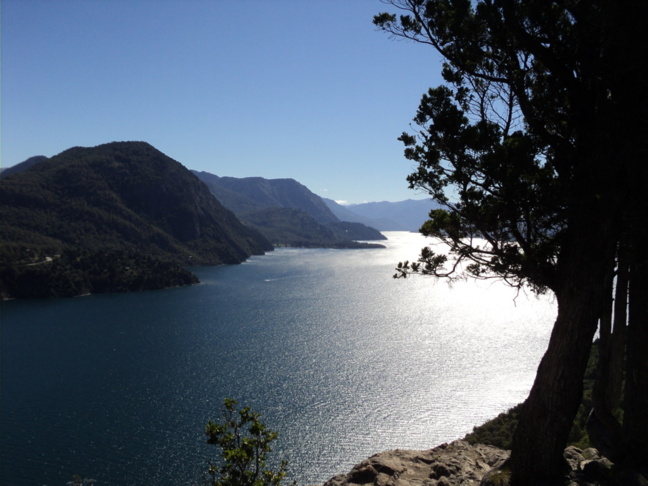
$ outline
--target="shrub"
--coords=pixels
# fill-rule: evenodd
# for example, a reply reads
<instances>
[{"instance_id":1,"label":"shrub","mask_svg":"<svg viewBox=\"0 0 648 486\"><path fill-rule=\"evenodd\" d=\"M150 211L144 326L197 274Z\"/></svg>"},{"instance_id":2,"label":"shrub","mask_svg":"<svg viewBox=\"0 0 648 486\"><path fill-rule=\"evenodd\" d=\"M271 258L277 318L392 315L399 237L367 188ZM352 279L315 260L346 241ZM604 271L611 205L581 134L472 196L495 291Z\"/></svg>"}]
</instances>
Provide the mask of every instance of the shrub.
<instances>
[{"instance_id":1,"label":"shrub","mask_svg":"<svg viewBox=\"0 0 648 486\"><path fill-rule=\"evenodd\" d=\"M260 415L247 407L236 410L237 402L227 397L224 401L224 416L221 423L216 423L210 420L206 425L205 433L208 437L207 442L221 447L220 467L209 462L207 484L211 486L278 486L286 475L287 463L284 459L275 471L267 466L267 454L272 450L269 444L277 438L277 433L267 429L265 425L260 419Z\"/></svg>"}]
</instances>

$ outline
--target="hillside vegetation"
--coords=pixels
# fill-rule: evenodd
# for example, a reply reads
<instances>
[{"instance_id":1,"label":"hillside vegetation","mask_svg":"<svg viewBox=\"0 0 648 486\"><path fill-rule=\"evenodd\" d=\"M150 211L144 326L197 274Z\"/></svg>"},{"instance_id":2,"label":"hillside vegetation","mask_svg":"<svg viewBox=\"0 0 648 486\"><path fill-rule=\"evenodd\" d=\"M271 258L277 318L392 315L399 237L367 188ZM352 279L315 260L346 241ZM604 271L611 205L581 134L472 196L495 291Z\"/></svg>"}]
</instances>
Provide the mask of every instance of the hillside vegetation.
<instances>
[{"instance_id":1,"label":"hillside vegetation","mask_svg":"<svg viewBox=\"0 0 648 486\"><path fill-rule=\"evenodd\" d=\"M271 207L242 215L241 219L255 227L267 237L276 246L306 247L319 248L323 247L332 248L384 248L384 246L375 243L358 242L354 240L381 240L385 238L382 234L373 229L357 223L339 222L332 222L324 224L318 222L304 211L289 208Z\"/></svg>"},{"instance_id":2,"label":"hillside vegetation","mask_svg":"<svg viewBox=\"0 0 648 486\"><path fill-rule=\"evenodd\" d=\"M205 185L181 164L144 142L115 142L91 148L76 147L34 164L22 171L3 177L0 181L0 287L3 297L27 296L15 290L33 288L33 296L52 295L38 290L46 274L57 281L75 281L62 276L71 274L94 275L99 271L95 265L109 270L118 261L128 261L128 271L139 276L128 285L126 275L116 276L112 285L86 284L83 291L124 290L186 284L196 280L181 268L188 265L238 264L253 254L259 254L272 249L271 243L257 231L243 224L216 200ZM76 292L71 288L54 294L70 295ZM25 285L31 279L35 285Z\"/></svg>"}]
</instances>

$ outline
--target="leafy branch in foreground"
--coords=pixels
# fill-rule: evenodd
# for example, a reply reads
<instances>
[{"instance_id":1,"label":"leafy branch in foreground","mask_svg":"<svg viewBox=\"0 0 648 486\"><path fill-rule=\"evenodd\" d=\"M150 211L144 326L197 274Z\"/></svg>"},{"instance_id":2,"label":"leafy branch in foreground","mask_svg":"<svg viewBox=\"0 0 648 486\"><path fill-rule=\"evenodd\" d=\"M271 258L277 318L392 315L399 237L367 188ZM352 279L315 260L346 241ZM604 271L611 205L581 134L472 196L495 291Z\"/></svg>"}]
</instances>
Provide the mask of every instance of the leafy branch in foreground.
<instances>
[{"instance_id":1,"label":"leafy branch in foreground","mask_svg":"<svg viewBox=\"0 0 648 486\"><path fill-rule=\"evenodd\" d=\"M206 426L205 433L208 437L207 442L221 447L221 466L209 463L207 484L211 486L278 486L286 476L287 466L287 461L282 460L276 470L267 467L267 454L272 451L270 445L278 436L277 432L268 430L265 425L260 419L260 414L253 412L248 406L237 410L237 401L227 397L224 401L224 417L220 423L209 421Z\"/></svg>"}]
</instances>

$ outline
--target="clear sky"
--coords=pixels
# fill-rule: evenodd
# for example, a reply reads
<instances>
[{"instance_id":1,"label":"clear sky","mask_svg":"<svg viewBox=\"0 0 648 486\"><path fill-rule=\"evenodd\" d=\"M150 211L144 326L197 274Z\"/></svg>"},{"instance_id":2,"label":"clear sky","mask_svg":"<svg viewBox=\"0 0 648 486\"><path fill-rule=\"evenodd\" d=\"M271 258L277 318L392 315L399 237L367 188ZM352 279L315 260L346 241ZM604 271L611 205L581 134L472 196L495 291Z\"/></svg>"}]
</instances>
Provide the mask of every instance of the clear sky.
<instances>
[{"instance_id":1,"label":"clear sky","mask_svg":"<svg viewBox=\"0 0 648 486\"><path fill-rule=\"evenodd\" d=\"M425 195L408 189L405 179L414 165L403 157L403 147L396 137L408 130L420 98L429 87L441 84L439 57L431 48L390 38L372 25L373 15L393 8L376 0L1 0L2 32L1 136L2 167L8 167L35 155L52 156L72 146L93 146L113 141L144 140L191 169L208 171L219 176L281 178L294 178L321 196L350 202L419 199Z\"/></svg>"}]
</instances>

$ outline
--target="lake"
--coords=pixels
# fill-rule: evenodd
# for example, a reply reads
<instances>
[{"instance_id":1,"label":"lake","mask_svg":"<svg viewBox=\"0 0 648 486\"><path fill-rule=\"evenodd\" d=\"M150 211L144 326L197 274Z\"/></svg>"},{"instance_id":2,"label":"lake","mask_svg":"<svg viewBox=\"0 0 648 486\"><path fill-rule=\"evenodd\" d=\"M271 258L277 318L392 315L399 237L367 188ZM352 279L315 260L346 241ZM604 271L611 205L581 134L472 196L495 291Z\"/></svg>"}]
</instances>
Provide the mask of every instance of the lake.
<instances>
[{"instance_id":1,"label":"lake","mask_svg":"<svg viewBox=\"0 0 648 486\"><path fill-rule=\"evenodd\" d=\"M280 434L271 456L288 459L291 476L301 485L320 483L379 451L397 448L424 449L462 437L478 425L526 398L553 324L557 304L550 298L521 293L494 281L446 283L427 277L392 280L396 262L415 259L425 240L418 234L387 231L386 249L344 250L283 248L235 266L195 268L202 283L192 287L128 294L97 295L71 299L12 301L1 303L0 482L9 486L64 485L76 474L97 479L96 485L189 485L199 483L206 459L218 456L216 447L205 444L204 423L220 416L223 398L231 397L261 413L266 425Z\"/></svg>"}]
</instances>

